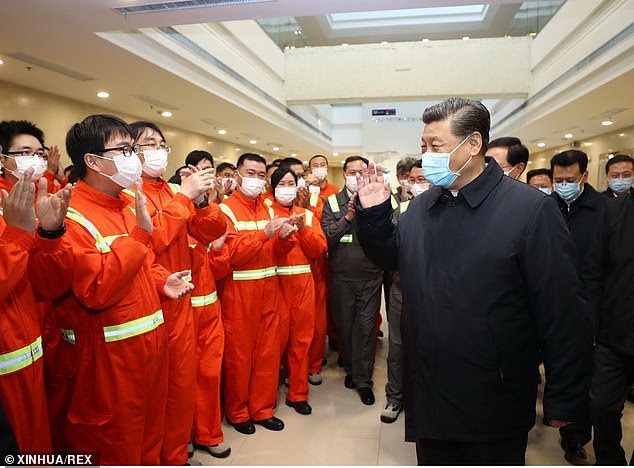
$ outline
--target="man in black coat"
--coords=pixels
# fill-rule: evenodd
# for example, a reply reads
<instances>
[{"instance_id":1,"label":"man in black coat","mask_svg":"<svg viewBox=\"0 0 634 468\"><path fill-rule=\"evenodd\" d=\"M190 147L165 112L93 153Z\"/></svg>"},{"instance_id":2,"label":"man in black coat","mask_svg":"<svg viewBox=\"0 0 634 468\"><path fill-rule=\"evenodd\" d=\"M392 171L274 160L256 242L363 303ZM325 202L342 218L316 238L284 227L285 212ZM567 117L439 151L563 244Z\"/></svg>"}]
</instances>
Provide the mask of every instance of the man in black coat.
<instances>
[{"instance_id":1,"label":"man in black coat","mask_svg":"<svg viewBox=\"0 0 634 468\"><path fill-rule=\"evenodd\" d=\"M575 246L575 252L574 261L580 276L591 243L600 212L608 198L598 192L587 182L588 176L587 168L588 160L587 154L574 148L557 154L551 158L550 164L553 178L554 193L550 196L555 198L568 227ZM584 446L592 439L592 428L589 418L585 421L579 421L561 428L560 433L561 437L560 444L565 451L565 459L576 465L581 464L587 457Z\"/></svg>"},{"instance_id":2,"label":"man in black coat","mask_svg":"<svg viewBox=\"0 0 634 468\"><path fill-rule=\"evenodd\" d=\"M634 198L631 192L627 197L609 199L599 219L595 239L589 251L583 275L594 312L597 332L593 374L590 395L590 411L594 432L593 443L597 465L626 465L625 453L621 445L622 434L621 420L627 388L634 373L634 243ZM634 465L634 452L629 463Z\"/></svg>"},{"instance_id":3,"label":"man in black coat","mask_svg":"<svg viewBox=\"0 0 634 468\"><path fill-rule=\"evenodd\" d=\"M416 442L419 464L524 464L527 435L534 424L537 387L535 377L541 353L547 371L543 404L545 422L555 428L586 417L592 342L592 329L586 299L581 295L580 280L572 261L574 245L554 200L531 187L506 177L493 159L484 157L489 136L490 118L488 110L479 102L453 97L425 110L422 142L424 175L435 187L414 199L395 227L390 221L389 185L384 183L381 170L371 163L360 181L356 207L359 241L366 252L381 267L400 271L403 294L402 331L405 350L404 393L406 440Z\"/></svg>"}]
</instances>

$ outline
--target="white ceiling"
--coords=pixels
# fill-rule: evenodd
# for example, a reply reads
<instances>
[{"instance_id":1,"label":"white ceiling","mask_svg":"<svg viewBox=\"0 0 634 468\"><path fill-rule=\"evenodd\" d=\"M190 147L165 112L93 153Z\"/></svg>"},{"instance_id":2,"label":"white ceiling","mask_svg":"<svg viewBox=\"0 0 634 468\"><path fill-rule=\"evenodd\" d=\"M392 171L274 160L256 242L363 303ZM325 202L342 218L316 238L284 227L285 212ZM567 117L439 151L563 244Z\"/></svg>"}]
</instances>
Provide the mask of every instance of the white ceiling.
<instances>
[{"instance_id":1,"label":"white ceiling","mask_svg":"<svg viewBox=\"0 0 634 468\"><path fill-rule=\"evenodd\" d=\"M211 135L209 122L221 115L226 127L249 129L242 133L267 136L268 140L307 154L338 150L315 140L307 141L291 130L277 126L244 109L237 107L220 97L204 90L153 64L154 57L144 60L97 36L98 32L127 31L143 28L261 18L295 17L311 42L316 45L412 40L421 40L420 30L408 24L386 28L357 19L344 28L336 28L329 14L336 13L377 11L385 9L386 0L277 0L240 5L193 8L175 11L122 15L112 8L152 3L141 0L3 0L0 15L0 56L5 62L0 68L0 80L36 89L132 115L222 139L218 134ZM516 134L529 143L562 127L561 118L564 114L570 127L584 128L591 119L612 108L627 107L621 121L634 122L633 106L623 106L623 95L631 103L633 77L631 72L622 79L608 83L583 98L527 127L517 130ZM486 14L481 21L471 20L454 23L451 28L432 23L425 28L425 38L503 36L521 2L516 0L489 0ZM391 10L468 5L480 5L479 1L461 0L389 0ZM173 109L187 109L189 112L178 112L168 121L157 115L156 110L163 103ZM112 95L106 102L98 99L94 92L106 87ZM251 150L270 152L270 148L256 145ZM587 130L586 135L596 134L599 130ZM156 100L154 109L146 97Z\"/></svg>"}]
</instances>

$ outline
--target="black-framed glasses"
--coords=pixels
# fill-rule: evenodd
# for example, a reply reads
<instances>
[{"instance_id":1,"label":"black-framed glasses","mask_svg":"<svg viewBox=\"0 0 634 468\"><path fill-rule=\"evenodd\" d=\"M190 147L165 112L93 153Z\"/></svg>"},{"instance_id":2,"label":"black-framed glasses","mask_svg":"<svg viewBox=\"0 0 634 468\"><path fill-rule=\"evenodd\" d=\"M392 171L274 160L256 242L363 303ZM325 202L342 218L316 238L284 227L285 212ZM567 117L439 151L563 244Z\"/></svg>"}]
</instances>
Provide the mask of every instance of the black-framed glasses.
<instances>
[{"instance_id":1,"label":"black-framed glasses","mask_svg":"<svg viewBox=\"0 0 634 468\"><path fill-rule=\"evenodd\" d=\"M144 147L150 147L150 149L154 150L163 149L169 154L171 151L171 146L167 145L157 145L154 143L150 143L146 144L138 144L134 146L139 148Z\"/></svg>"},{"instance_id":2,"label":"black-framed glasses","mask_svg":"<svg viewBox=\"0 0 634 468\"><path fill-rule=\"evenodd\" d=\"M121 151L124 156L126 157L130 157L134 153L138 152L138 145L133 146L129 145L126 145L118 147L106 148L96 151L96 153L103 153L101 154L111 151Z\"/></svg>"},{"instance_id":3,"label":"black-framed glasses","mask_svg":"<svg viewBox=\"0 0 634 468\"><path fill-rule=\"evenodd\" d=\"M32 156L45 157L46 155L46 151L42 149L43 150L38 150L34 151L29 149L25 149L21 150L15 151L10 151L4 154L7 156ZM1 151L1 146L0 149Z\"/></svg>"}]
</instances>

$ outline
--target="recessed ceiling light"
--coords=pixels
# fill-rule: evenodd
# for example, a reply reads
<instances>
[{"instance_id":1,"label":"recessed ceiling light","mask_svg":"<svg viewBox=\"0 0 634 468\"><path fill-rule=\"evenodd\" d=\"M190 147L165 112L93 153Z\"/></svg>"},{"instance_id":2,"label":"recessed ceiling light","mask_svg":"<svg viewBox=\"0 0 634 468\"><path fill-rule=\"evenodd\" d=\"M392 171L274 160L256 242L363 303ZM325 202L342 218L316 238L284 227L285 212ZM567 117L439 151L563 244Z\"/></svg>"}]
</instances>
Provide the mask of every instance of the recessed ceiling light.
<instances>
[{"instance_id":1,"label":"recessed ceiling light","mask_svg":"<svg viewBox=\"0 0 634 468\"><path fill-rule=\"evenodd\" d=\"M388 41L382 41L381 44L384 45L388 44Z\"/></svg>"},{"instance_id":2,"label":"recessed ceiling light","mask_svg":"<svg viewBox=\"0 0 634 468\"><path fill-rule=\"evenodd\" d=\"M591 142L586 142L582 143L582 146L585 147L589 147L593 146L593 143Z\"/></svg>"},{"instance_id":3,"label":"recessed ceiling light","mask_svg":"<svg viewBox=\"0 0 634 468\"><path fill-rule=\"evenodd\" d=\"M0 60L0 64L1 66L4 62L1 58Z\"/></svg>"},{"instance_id":4,"label":"recessed ceiling light","mask_svg":"<svg viewBox=\"0 0 634 468\"><path fill-rule=\"evenodd\" d=\"M111 95L107 92L105 91L101 91L97 93L97 97L102 98L104 99L109 97Z\"/></svg>"},{"instance_id":5,"label":"recessed ceiling light","mask_svg":"<svg viewBox=\"0 0 634 468\"><path fill-rule=\"evenodd\" d=\"M427 43L431 40L428 38L423 38L422 41L423 43Z\"/></svg>"},{"instance_id":6,"label":"recessed ceiling light","mask_svg":"<svg viewBox=\"0 0 634 468\"><path fill-rule=\"evenodd\" d=\"M347 47L350 45L347 43L342 43L342 45L341 43L342 47Z\"/></svg>"},{"instance_id":7,"label":"recessed ceiling light","mask_svg":"<svg viewBox=\"0 0 634 468\"><path fill-rule=\"evenodd\" d=\"M164 117L171 117L173 114L169 111L164 111L160 114Z\"/></svg>"},{"instance_id":8,"label":"recessed ceiling light","mask_svg":"<svg viewBox=\"0 0 634 468\"><path fill-rule=\"evenodd\" d=\"M339 156L339 153L337 152L333 152L333 156Z\"/></svg>"},{"instance_id":9,"label":"recessed ceiling light","mask_svg":"<svg viewBox=\"0 0 634 468\"><path fill-rule=\"evenodd\" d=\"M471 38L469 36L465 36L461 39L465 40L469 40Z\"/></svg>"},{"instance_id":10,"label":"recessed ceiling light","mask_svg":"<svg viewBox=\"0 0 634 468\"><path fill-rule=\"evenodd\" d=\"M614 154L609 154L608 157L608 159L612 159L614 156Z\"/></svg>"},{"instance_id":11,"label":"recessed ceiling light","mask_svg":"<svg viewBox=\"0 0 634 468\"><path fill-rule=\"evenodd\" d=\"M251 144L257 144L257 140L253 139L248 142Z\"/></svg>"},{"instance_id":12,"label":"recessed ceiling light","mask_svg":"<svg viewBox=\"0 0 634 468\"><path fill-rule=\"evenodd\" d=\"M292 157L296 157L297 155L297 153L291 153L290 156Z\"/></svg>"},{"instance_id":13,"label":"recessed ceiling light","mask_svg":"<svg viewBox=\"0 0 634 468\"><path fill-rule=\"evenodd\" d=\"M272 148L272 150L277 152L277 150L278 152L280 148L276 146Z\"/></svg>"},{"instance_id":14,"label":"recessed ceiling light","mask_svg":"<svg viewBox=\"0 0 634 468\"><path fill-rule=\"evenodd\" d=\"M618 135L619 137L623 137L626 136L626 133L619 133Z\"/></svg>"},{"instance_id":15,"label":"recessed ceiling light","mask_svg":"<svg viewBox=\"0 0 634 468\"><path fill-rule=\"evenodd\" d=\"M572 139L573 138L573 134L569 133L568 133L564 135L564 138L568 139Z\"/></svg>"},{"instance_id":16,"label":"recessed ceiling light","mask_svg":"<svg viewBox=\"0 0 634 468\"><path fill-rule=\"evenodd\" d=\"M547 145L543 142L540 142L536 145L541 148L542 148L546 146Z\"/></svg>"},{"instance_id":17,"label":"recessed ceiling light","mask_svg":"<svg viewBox=\"0 0 634 468\"><path fill-rule=\"evenodd\" d=\"M241 150L238 146L237 148L236 146L235 151L240 151Z\"/></svg>"},{"instance_id":18,"label":"recessed ceiling light","mask_svg":"<svg viewBox=\"0 0 634 468\"><path fill-rule=\"evenodd\" d=\"M220 129L219 131L218 129L218 134L223 135L224 135L228 132L224 129Z\"/></svg>"},{"instance_id":19,"label":"recessed ceiling light","mask_svg":"<svg viewBox=\"0 0 634 468\"><path fill-rule=\"evenodd\" d=\"M608 119L609 120L605 120L601 122L601 125L605 126L609 126L613 124L614 122Z\"/></svg>"},{"instance_id":20,"label":"recessed ceiling light","mask_svg":"<svg viewBox=\"0 0 634 468\"><path fill-rule=\"evenodd\" d=\"M535 32L530 32L529 35L530 37L534 37L538 34Z\"/></svg>"}]
</instances>

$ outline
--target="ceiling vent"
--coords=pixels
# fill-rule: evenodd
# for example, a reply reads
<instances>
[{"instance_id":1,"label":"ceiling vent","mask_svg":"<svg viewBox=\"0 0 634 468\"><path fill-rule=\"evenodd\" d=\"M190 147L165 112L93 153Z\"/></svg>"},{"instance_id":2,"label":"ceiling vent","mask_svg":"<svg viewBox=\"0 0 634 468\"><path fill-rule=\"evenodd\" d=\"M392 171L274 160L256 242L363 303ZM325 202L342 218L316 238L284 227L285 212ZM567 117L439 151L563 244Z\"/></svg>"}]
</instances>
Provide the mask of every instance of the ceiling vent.
<instances>
[{"instance_id":1,"label":"ceiling vent","mask_svg":"<svg viewBox=\"0 0 634 468\"><path fill-rule=\"evenodd\" d=\"M94 78L66 68L29 55L21 52L11 52L3 54L17 60L27 63L27 64L58 73L70 78L81 81L92 81Z\"/></svg>"},{"instance_id":2,"label":"ceiling vent","mask_svg":"<svg viewBox=\"0 0 634 468\"><path fill-rule=\"evenodd\" d=\"M202 8L226 6L240 5L258 3L276 2L278 0L183 0L177 1L131 6L116 8L113 9L122 15L134 14L164 12L196 8Z\"/></svg>"},{"instance_id":3,"label":"ceiling vent","mask_svg":"<svg viewBox=\"0 0 634 468\"><path fill-rule=\"evenodd\" d=\"M155 99L151 97L140 95L142 96L133 96L141 101L156 107L162 110L172 110L170 111L181 110L177 106Z\"/></svg>"}]
</instances>

